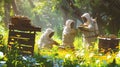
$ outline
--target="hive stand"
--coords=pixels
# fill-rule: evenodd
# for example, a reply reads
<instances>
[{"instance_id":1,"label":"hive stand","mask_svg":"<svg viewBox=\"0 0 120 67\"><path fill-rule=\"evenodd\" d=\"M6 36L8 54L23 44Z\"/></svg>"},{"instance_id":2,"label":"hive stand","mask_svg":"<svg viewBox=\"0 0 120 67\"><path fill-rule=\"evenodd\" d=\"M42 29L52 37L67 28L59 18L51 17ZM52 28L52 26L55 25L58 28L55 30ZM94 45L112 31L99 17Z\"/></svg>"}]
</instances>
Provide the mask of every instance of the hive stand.
<instances>
[{"instance_id":1,"label":"hive stand","mask_svg":"<svg viewBox=\"0 0 120 67\"><path fill-rule=\"evenodd\" d=\"M41 28L34 27L30 26L32 27L18 27L11 25L9 25L9 29L8 44L8 48L11 49L15 49L12 47L17 45L15 44L19 45L17 47L19 51L20 54L25 55L33 55L34 54L34 50L35 38L36 32L40 32L41 30Z\"/></svg>"}]
</instances>

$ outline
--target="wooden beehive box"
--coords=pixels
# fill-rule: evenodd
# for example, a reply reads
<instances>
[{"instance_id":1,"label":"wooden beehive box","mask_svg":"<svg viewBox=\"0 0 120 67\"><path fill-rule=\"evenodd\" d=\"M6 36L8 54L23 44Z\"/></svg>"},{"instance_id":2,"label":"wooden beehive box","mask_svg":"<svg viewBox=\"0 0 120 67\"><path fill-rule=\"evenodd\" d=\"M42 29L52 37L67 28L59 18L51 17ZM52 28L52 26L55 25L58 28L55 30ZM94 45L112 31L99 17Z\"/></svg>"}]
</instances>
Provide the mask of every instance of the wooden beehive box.
<instances>
[{"instance_id":1,"label":"wooden beehive box","mask_svg":"<svg viewBox=\"0 0 120 67\"><path fill-rule=\"evenodd\" d=\"M99 40L99 45L98 43L99 52L107 53L108 52L114 52L118 51L119 47L119 42L120 38L112 37L100 37L98 38Z\"/></svg>"},{"instance_id":2,"label":"wooden beehive box","mask_svg":"<svg viewBox=\"0 0 120 67\"><path fill-rule=\"evenodd\" d=\"M16 17L17 16L13 17L12 16L11 25L9 25L9 30L8 43L9 49L14 49L11 47L15 46L16 41L18 44L18 48L19 46L18 50L20 50L20 54L25 55L33 55L34 51L35 38L36 32L40 32L41 30L41 28L32 26L29 19L25 17L18 16Z\"/></svg>"},{"instance_id":3,"label":"wooden beehive box","mask_svg":"<svg viewBox=\"0 0 120 67\"><path fill-rule=\"evenodd\" d=\"M21 27L26 26L30 26L32 24L30 23L31 21L28 17L22 16L18 16L20 15L16 16L13 16L11 19L12 26L13 25L18 27L23 26Z\"/></svg>"}]
</instances>

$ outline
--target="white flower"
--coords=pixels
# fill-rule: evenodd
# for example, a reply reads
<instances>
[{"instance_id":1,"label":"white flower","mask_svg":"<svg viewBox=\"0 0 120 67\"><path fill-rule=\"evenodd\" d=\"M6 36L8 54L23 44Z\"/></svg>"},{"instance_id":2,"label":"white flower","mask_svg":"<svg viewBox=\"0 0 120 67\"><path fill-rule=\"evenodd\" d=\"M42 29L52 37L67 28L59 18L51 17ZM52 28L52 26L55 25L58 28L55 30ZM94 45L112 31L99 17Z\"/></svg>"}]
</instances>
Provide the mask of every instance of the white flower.
<instances>
[{"instance_id":1,"label":"white flower","mask_svg":"<svg viewBox=\"0 0 120 67\"><path fill-rule=\"evenodd\" d=\"M116 56L118 58L120 58L120 50Z\"/></svg>"},{"instance_id":2,"label":"white flower","mask_svg":"<svg viewBox=\"0 0 120 67\"><path fill-rule=\"evenodd\" d=\"M89 57L93 57L94 55L94 53L90 53Z\"/></svg>"},{"instance_id":3,"label":"white flower","mask_svg":"<svg viewBox=\"0 0 120 67\"><path fill-rule=\"evenodd\" d=\"M72 54L67 54L66 53L65 58L69 58L71 55Z\"/></svg>"},{"instance_id":4,"label":"white flower","mask_svg":"<svg viewBox=\"0 0 120 67\"><path fill-rule=\"evenodd\" d=\"M27 60L27 58L23 56L23 58L22 56L23 60Z\"/></svg>"},{"instance_id":5,"label":"white flower","mask_svg":"<svg viewBox=\"0 0 120 67\"><path fill-rule=\"evenodd\" d=\"M78 51L75 53L77 57L78 56L84 56L85 54L84 55L84 50L80 51Z\"/></svg>"},{"instance_id":6,"label":"white flower","mask_svg":"<svg viewBox=\"0 0 120 67\"><path fill-rule=\"evenodd\" d=\"M83 65L85 63L81 62L80 65Z\"/></svg>"},{"instance_id":7,"label":"white flower","mask_svg":"<svg viewBox=\"0 0 120 67\"><path fill-rule=\"evenodd\" d=\"M110 59L112 57L109 55L108 54L107 59Z\"/></svg>"},{"instance_id":8,"label":"white flower","mask_svg":"<svg viewBox=\"0 0 120 67\"><path fill-rule=\"evenodd\" d=\"M0 51L0 58L1 60L4 56L3 52Z\"/></svg>"},{"instance_id":9,"label":"white flower","mask_svg":"<svg viewBox=\"0 0 120 67\"><path fill-rule=\"evenodd\" d=\"M98 64L100 61L101 60L96 60L96 64Z\"/></svg>"}]
</instances>

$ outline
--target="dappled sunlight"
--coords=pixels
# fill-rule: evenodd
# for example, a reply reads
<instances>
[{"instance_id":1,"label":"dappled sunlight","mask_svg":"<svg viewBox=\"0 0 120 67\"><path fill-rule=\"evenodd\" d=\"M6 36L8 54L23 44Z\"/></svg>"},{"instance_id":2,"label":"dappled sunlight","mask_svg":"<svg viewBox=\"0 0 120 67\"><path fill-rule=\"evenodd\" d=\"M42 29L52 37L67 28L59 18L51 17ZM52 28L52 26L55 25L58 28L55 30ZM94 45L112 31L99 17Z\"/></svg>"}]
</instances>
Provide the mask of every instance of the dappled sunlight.
<instances>
[{"instance_id":1,"label":"dappled sunlight","mask_svg":"<svg viewBox=\"0 0 120 67\"><path fill-rule=\"evenodd\" d=\"M120 67L120 21L119 17L120 13L120 1L118 0L0 0L0 67ZM47 35L42 36L47 28L50 32L45 34ZM41 43L42 45L44 47L41 47ZM51 28L51 33L50 31Z\"/></svg>"},{"instance_id":2,"label":"dappled sunlight","mask_svg":"<svg viewBox=\"0 0 120 67\"><path fill-rule=\"evenodd\" d=\"M59 59L56 61L63 61L61 62L65 65L69 65L73 64L73 66L75 61L76 63L74 64L77 64L81 66L93 66L91 67L95 66L93 67L109 66L109 64L112 64L114 59L115 59L116 63L117 64L119 65L120 64L119 59L120 61L119 53L120 55L120 52L110 52L104 53L105 50L103 48L99 53L98 42L99 44L98 39L95 43L94 41L94 48L92 47L89 49L84 49L82 45L82 38L80 37L76 37L74 43L75 48L74 50L69 48L61 48L58 46L54 45L52 49L45 49L45 48L40 50L39 52L39 56L40 55L44 57L45 56L49 58L50 57L53 59ZM55 40L61 44L62 44L62 40L57 37L56 35L52 38ZM110 48L107 49L110 51L112 51L112 49ZM116 48L119 48L119 46L116 46ZM69 64L66 64L67 63Z\"/></svg>"}]
</instances>

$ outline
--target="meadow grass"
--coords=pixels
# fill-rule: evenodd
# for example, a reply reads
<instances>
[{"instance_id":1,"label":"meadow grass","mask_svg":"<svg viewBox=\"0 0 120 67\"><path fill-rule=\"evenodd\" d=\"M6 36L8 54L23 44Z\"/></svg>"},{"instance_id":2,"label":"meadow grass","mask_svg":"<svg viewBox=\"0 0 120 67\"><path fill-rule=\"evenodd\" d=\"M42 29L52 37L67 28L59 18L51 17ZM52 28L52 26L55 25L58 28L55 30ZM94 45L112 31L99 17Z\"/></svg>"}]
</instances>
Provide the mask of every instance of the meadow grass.
<instances>
[{"instance_id":1,"label":"meadow grass","mask_svg":"<svg viewBox=\"0 0 120 67\"><path fill-rule=\"evenodd\" d=\"M81 34L76 36L74 42L75 50L69 49L70 48L62 49L57 46L53 46L53 48L51 49L45 49L38 51L38 42L41 36L42 32L39 33L38 34L37 32L35 41L34 52L35 58L37 58L37 62L41 63L43 65L39 67L47 67L48 65L48 60L51 60L49 61L51 65L53 62L57 62L58 65L64 67L116 67L114 66L119 67L120 65L120 51L109 53L111 52L107 52L105 55L103 50L103 52L98 52L98 42L99 42L98 40L96 41L93 49L86 49L82 48L84 47L82 44L82 39ZM5 32L2 32L4 36L1 44L2 44L7 46L8 35L8 31L3 31ZM62 42L61 36L59 36L55 34L53 37L53 39L59 43L61 46ZM13 59L9 60L6 60L10 62L14 61L18 62L18 60ZM19 60L21 63L22 65L23 60ZM9 57L5 57L8 59L9 59ZM42 56L42 58L38 58L40 57ZM114 61L115 58L115 63ZM118 44L120 45L120 43ZM118 47L120 48L120 46Z\"/></svg>"},{"instance_id":2,"label":"meadow grass","mask_svg":"<svg viewBox=\"0 0 120 67\"><path fill-rule=\"evenodd\" d=\"M78 66L89 67L108 67L113 63L115 62L113 62L114 58L116 62L115 63L116 64L112 64L118 67L120 63L120 52L114 52L116 53L112 52L114 53L107 52L109 53L104 54L104 52L99 52L98 49L98 41L99 43L98 39L95 43L94 48L90 49L87 49L87 50L83 48L82 41L82 37L80 36L76 36L74 42L75 50L72 50L68 48L66 49L62 49L57 46L55 46L51 49L44 49L39 52L37 53L39 53L43 56L50 56L54 58L61 59L63 60L63 66L68 65L68 66L69 67L69 65L74 65L74 67ZM52 38L60 44L62 44L62 40L57 36L55 36ZM36 45L35 50L37 50L37 46Z\"/></svg>"}]
</instances>

